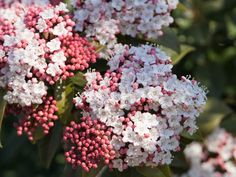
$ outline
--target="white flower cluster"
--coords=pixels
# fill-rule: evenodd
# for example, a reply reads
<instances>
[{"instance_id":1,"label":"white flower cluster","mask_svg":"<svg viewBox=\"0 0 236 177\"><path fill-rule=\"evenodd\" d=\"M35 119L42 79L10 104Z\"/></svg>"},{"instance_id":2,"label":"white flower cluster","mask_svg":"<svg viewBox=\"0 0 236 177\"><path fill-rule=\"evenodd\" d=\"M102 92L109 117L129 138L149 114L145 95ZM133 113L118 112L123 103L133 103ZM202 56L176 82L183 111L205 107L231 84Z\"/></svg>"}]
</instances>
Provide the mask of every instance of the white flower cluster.
<instances>
[{"instance_id":1,"label":"white flower cluster","mask_svg":"<svg viewBox=\"0 0 236 177\"><path fill-rule=\"evenodd\" d=\"M4 23L9 24L4 28L13 30L0 31L0 62L5 58L6 62L3 67L0 68L0 86L8 89L7 94L3 97L11 104L18 104L22 106L29 106L32 104L42 104L42 97L47 94L47 87L43 81L38 81L40 80L36 75L36 71L44 72L55 77L55 73L62 72L60 66L64 66L66 59L62 51L58 51L60 48L60 42L58 38L56 38L46 43L44 39L39 39L40 33L34 32L27 27L25 7L18 4L17 6L13 6L10 8L1 8L0 15L4 22L0 24L3 25ZM56 15L58 16L58 11L63 11L64 4L60 4L53 9L52 7L48 7L40 13L41 18L39 20L49 19ZM52 62L48 63L49 58L45 58L46 53L51 57ZM55 26L54 31L61 31L61 29L57 30L57 26ZM50 16L51 12L53 16ZM49 50L51 53L48 52L48 48Z\"/></svg>"},{"instance_id":2,"label":"white flower cluster","mask_svg":"<svg viewBox=\"0 0 236 177\"><path fill-rule=\"evenodd\" d=\"M4 7L9 6L11 6L11 4L18 2L22 5L28 6L33 5L44 6L49 4L49 0L0 0L0 5L1 3Z\"/></svg>"},{"instance_id":3,"label":"white flower cluster","mask_svg":"<svg viewBox=\"0 0 236 177\"><path fill-rule=\"evenodd\" d=\"M171 59L162 51L158 48L152 46L144 45L140 47L131 47L117 44L112 57L108 63L110 69L103 78L99 73L93 72L86 73L87 85L81 95L75 98L75 103L77 107L83 109L84 115L88 115L95 119L97 118L108 126L113 128L113 134L111 143L116 151L116 157L111 164L112 168L117 168L121 171L129 166L138 166L143 164L152 165L170 164L172 159L171 151L179 151L179 135L185 128L191 135L197 128L195 122L197 117L205 104L206 98L206 94L196 81L183 77L179 81L176 75L172 74L171 67L172 69Z\"/></svg>"},{"instance_id":4,"label":"white flower cluster","mask_svg":"<svg viewBox=\"0 0 236 177\"><path fill-rule=\"evenodd\" d=\"M187 146L184 152L187 159L190 163L190 167L189 171L185 174L181 175L181 177L235 177L236 173L236 162L235 164L236 156L236 139L230 134L223 129L217 128L213 133L208 136L206 140L203 144L196 142L194 142ZM213 156L210 154L215 154Z\"/></svg>"},{"instance_id":5,"label":"white flower cluster","mask_svg":"<svg viewBox=\"0 0 236 177\"><path fill-rule=\"evenodd\" d=\"M115 35L120 32L119 31L119 23L117 19L112 18L113 9L111 5L105 0L87 0L82 4L77 4L77 0L74 0L73 3L74 7L76 7L76 11L74 13L74 18L76 21L76 30L81 31L79 32L85 31L87 37L93 37L101 43L101 44L106 45L111 45L116 42L116 38Z\"/></svg>"},{"instance_id":6,"label":"white flower cluster","mask_svg":"<svg viewBox=\"0 0 236 177\"><path fill-rule=\"evenodd\" d=\"M74 0L73 4L76 9L73 17L77 20L77 31L84 31L88 37L94 37L102 44L111 44L115 42L115 36L118 32L124 35L129 35L133 37L138 35L142 35L147 38L156 38L162 34L163 27L168 26L174 21L170 14L172 10L176 8L179 0L109 0L87 0L83 2L79 2Z\"/></svg>"}]
</instances>

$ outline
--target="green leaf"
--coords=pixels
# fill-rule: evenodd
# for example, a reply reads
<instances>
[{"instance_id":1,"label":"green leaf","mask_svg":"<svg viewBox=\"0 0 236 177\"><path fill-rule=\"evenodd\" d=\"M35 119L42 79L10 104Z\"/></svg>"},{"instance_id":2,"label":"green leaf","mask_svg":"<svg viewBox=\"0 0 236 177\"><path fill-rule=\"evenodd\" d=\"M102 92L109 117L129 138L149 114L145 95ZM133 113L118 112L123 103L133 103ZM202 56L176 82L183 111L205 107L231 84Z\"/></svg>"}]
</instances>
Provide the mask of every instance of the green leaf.
<instances>
[{"instance_id":1,"label":"green leaf","mask_svg":"<svg viewBox=\"0 0 236 177\"><path fill-rule=\"evenodd\" d=\"M33 135L33 139L34 139L32 143L34 144L39 140L41 140L44 136L45 138L45 135L43 131L43 128L41 127L37 127Z\"/></svg>"},{"instance_id":2,"label":"green leaf","mask_svg":"<svg viewBox=\"0 0 236 177\"><path fill-rule=\"evenodd\" d=\"M229 77L227 73L226 75L226 70L219 64L214 63L211 61L212 62L207 62L201 59L205 58L204 57L204 55L200 54L196 54L200 56L194 59L199 62L199 66L195 67L197 68L193 68L194 70L194 75L196 79L196 80L201 81L201 83L209 89L209 92L211 96L221 98L225 93L226 88L227 80ZM232 83L233 79L231 82L231 80L228 82ZM217 58L219 57L218 55Z\"/></svg>"},{"instance_id":3,"label":"green leaf","mask_svg":"<svg viewBox=\"0 0 236 177\"><path fill-rule=\"evenodd\" d=\"M73 170L69 164L66 164L62 173L60 177L81 177L82 173L82 168L79 167L79 168L75 170L74 168Z\"/></svg>"},{"instance_id":4,"label":"green leaf","mask_svg":"<svg viewBox=\"0 0 236 177\"><path fill-rule=\"evenodd\" d=\"M158 40L153 41L152 39L151 42L154 42L158 44L159 45L163 46L172 50L177 53L180 53L181 48L179 40L176 34L173 29L171 29L167 28L163 30L164 34L158 38Z\"/></svg>"},{"instance_id":5,"label":"green leaf","mask_svg":"<svg viewBox=\"0 0 236 177\"><path fill-rule=\"evenodd\" d=\"M172 173L170 167L168 165L164 165L164 166L159 167L162 172L165 176L166 177L172 177Z\"/></svg>"},{"instance_id":6,"label":"green leaf","mask_svg":"<svg viewBox=\"0 0 236 177\"><path fill-rule=\"evenodd\" d=\"M74 12L72 11L74 10L72 5L71 0L64 0L64 3L67 4L67 8L68 8L70 12Z\"/></svg>"},{"instance_id":7,"label":"green leaf","mask_svg":"<svg viewBox=\"0 0 236 177\"><path fill-rule=\"evenodd\" d=\"M7 103L3 98L6 92L4 90L0 89L0 134L1 136L2 124L4 116L5 110ZM0 139L0 148L2 148L3 147L1 141L1 137Z\"/></svg>"},{"instance_id":8,"label":"green leaf","mask_svg":"<svg viewBox=\"0 0 236 177\"><path fill-rule=\"evenodd\" d=\"M109 173L108 170L107 166L103 166L105 165L102 163L97 167L99 168L94 169L90 169L90 171L89 172L85 172L81 167L78 167L76 170L71 168L71 166L67 164L64 169L63 174L62 173L61 177L106 177L102 175L106 174L104 173L107 172L106 175Z\"/></svg>"},{"instance_id":9,"label":"green leaf","mask_svg":"<svg viewBox=\"0 0 236 177\"><path fill-rule=\"evenodd\" d=\"M150 167L138 167L136 168L139 173L146 177L170 177L172 176L171 171L169 167L170 166L164 165L163 166L153 167L154 168Z\"/></svg>"},{"instance_id":10,"label":"green leaf","mask_svg":"<svg viewBox=\"0 0 236 177\"><path fill-rule=\"evenodd\" d=\"M183 4L183 3L179 2L177 8L178 10L185 11L189 9Z\"/></svg>"},{"instance_id":11,"label":"green leaf","mask_svg":"<svg viewBox=\"0 0 236 177\"><path fill-rule=\"evenodd\" d=\"M174 65L181 61L181 59L183 59L186 55L195 50L195 48L191 46L182 44L180 47L180 52L176 52L173 50L169 48L162 46L161 45L161 49L162 49L170 56L171 56L172 61Z\"/></svg>"},{"instance_id":12,"label":"green leaf","mask_svg":"<svg viewBox=\"0 0 236 177\"><path fill-rule=\"evenodd\" d=\"M173 64L176 64L188 54L193 51L195 50L195 48L191 46L187 45L181 45L180 49L180 53L176 54L175 54L171 56L173 61Z\"/></svg>"},{"instance_id":13,"label":"green leaf","mask_svg":"<svg viewBox=\"0 0 236 177\"><path fill-rule=\"evenodd\" d=\"M235 127L236 123L236 114L234 114L236 113L232 114L227 117L221 122L220 127L224 128L226 131L230 133L234 136L236 136L236 131Z\"/></svg>"},{"instance_id":14,"label":"green leaf","mask_svg":"<svg viewBox=\"0 0 236 177\"><path fill-rule=\"evenodd\" d=\"M98 53L102 51L107 49L106 45L103 45L98 42L94 41L92 41L92 45L95 47L96 51L96 53Z\"/></svg>"},{"instance_id":15,"label":"green leaf","mask_svg":"<svg viewBox=\"0 0 236 177\"><path fill-rule=\"evenodd\" d=\"M45 136L45 138L40 141L39 142L39 146L38 144L40 159L42 164L45 168L49 168L52 161L60 145L62 134L62 127L60 123L58 122L56 122L56 123L49 135Z\"/></svg>"},{"instance_id":16,"label":"green leaf","mask_svg":"<svg viewBox=\"0 0 236 177\"><path fill-rule=\"evenodd\" d=\"M194 134L190 135L187 131L183 131L181 134L181 136L187 139L193 140L196 141L203 141L203 137L201 131L199 130L197 130Z\"/></svg>"},{"instance_id":17,"label":"green leaf","mask_svg":"<svg viewBox=\"0 0 236 177\"><path fill-rule=\"evenodd\" d=\"M131 168L131 167L127 169L122 172L118 171L119 170L114 170L114 168L112 172L109 172L108 176L107 175L107 174L101 177L145 177L143 175L136 170L136 168Z\"/></svg>"},{"instance_id":18,"label":"green leaf","mask_svg":"<svg viewBox=\"0 0 236 177\"><path fill-rule=\"evenodd\" d=\"M74 87L73 83L69 82L69 80L65 81L60 81L60 82L56 84L55 96L56 102L57 100L58 113L60 121L64 124L67 124L73 117L73 115L71 113L73 106L74 91Z\"/></svg>"},{"instance_id":19,"label":"green leaf","mask_svg":"<svg viewBox=\"0 0 236 177\"><path fill-rule=\"evenodd\" d=\"M76 76L70 77L70 79L74 85L78 86L82 88L86 85L86 80L83 73L81 72L79 72L74 75Z\"/></svg>"},{"instance_id":20,"label":"green leaf","mask_svg":"<svg viewBox=\"0 0 236 177\"><path fill-rule=\"evenodd\" d=\"M189 165L185 158L185 156L183 152L177 152L173 153L174 158L171 164L171 168L176 168L180 169L187 170Z\"/></svg>"},{"instance_id":21,"label":"green leaf","mask_svg":"<svg viewBox=\"0 0 236 177\"><path fill-rule=\"evenodd\" d=\"M197 120L200 129L204 136L210 133L217 127L218 127L223 118L230 114L232 112L230 108L223 102L215 98L209 98L206 105L204 110Z\"/></svg>"}]
</instances>

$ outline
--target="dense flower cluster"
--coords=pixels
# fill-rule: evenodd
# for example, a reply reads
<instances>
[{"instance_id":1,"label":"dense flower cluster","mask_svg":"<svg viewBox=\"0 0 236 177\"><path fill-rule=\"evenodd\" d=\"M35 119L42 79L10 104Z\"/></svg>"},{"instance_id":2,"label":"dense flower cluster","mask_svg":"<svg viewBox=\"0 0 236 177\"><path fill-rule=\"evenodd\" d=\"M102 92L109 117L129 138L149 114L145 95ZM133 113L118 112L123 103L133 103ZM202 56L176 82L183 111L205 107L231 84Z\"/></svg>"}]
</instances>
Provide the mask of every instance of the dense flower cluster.
<instances>
[{"instance_id":1,"label":"dense flower cluster","mask_svg":"<svg viewBox=\"0 0 236 177\"><path fill-rule=\"evenodd\" d=\"M0 87L6 87L8 91L4 98L11 104L19 104L22 106L29 106L32 104L42 104L42 97L47 94L47 86L48 84L52 85L61 78L64 79L73 75L75 70L83 70L88 68L90 62L96 62L96 56L94 47L85 39L81 37L72 30L75 24L72 20L70 15L67 14L68 10L65 4L61 3L55 7L50 5L44 6L31 6L26 8L21 4L14 4L9 8L1 8L0 13L1 17L0 18L1 29L0 34Z\"/></svg>"},{"instance_id":2,"label":"dense flower cluster","mask_svg":"<svg viewBox=\"0 0 236 177\"><path fill-rule=\"evenodd\" d=\"M196 142L194 142L187 146L184 152L188 161L190 162L190 167L189 171L185 174L181 175L181 177L235 177L236 171L236 139L230 134L223 129L218 128L213 133L208 136L203 144Z\"/></svg>"},{"instance_id":3,"label":"dense flower cluster","mask_svg":"<svg viewBox=\"0 0 236 177\"><path fill-rule=\"evenodd\" d=\"M77 107L83 110L84 116L89 116L102 122L108 127L112 127L111 144L116 151L116 157L110 165L110 168L117 168L121 171L129 166L150 165L154 165L170 164L172 159L171 151L179 151L179 142L181 130L187 130L191 135L197 128L195 121L205 104L206 98L205 92L195 80L190 80L183 76L179 81L176 75L172 74L171 67L172 69L171 59L162 51L158 48L152 46L144 45L140 47L130 47L126 45L116 45L112 57L108 63L111 69L106 72L104 78L99 72L89 72L86 74L87 84L84 91L79 96L75 98L75 103Z\"/></svg>"},{"instance_id":4,"label":"dense flower cluster","mask_svg":"<svg viewBox=\"0 0 236 177\"><path fill-rule=\"evenodd\" d=\"M77 0L73 0L73 4L76 9L74 17L77 20L76 27L78 31L84 31L88 37L92 37L99 41L102 44L108 44L108 46L115 43L116 41L115 35L119 33L125 35L129 35L135 37L141 35L147 38L156 38L161 35L163 27L169 26L169 24L173 22L173 18L170 15L171 11L176 8L179 0L112 0L87 0L83 2Z\"/></svg>"},{"instance_id":5,"label":"dense flower cluster","mask_svg":"<svg viewBox=\"0 0 236 177\"><path fill-rule=\"evenodd\" d=\"M66 159L68 163L72 164L72 167L76 168L77 166L81 166L85 171L89 171L90 168L97 168L99 162L103 157L105 164L109 164L109 163L115 156L115 152L112 148L110 142L111 128L107 128L107 126L103 123L98 120L93 120L89 117L83 117L80 123L76 123L72 121L69 126L66 127L64 136L64 140L66 143L66 149L67 149L65 153Z\"/></svg>"},{"instance_id":6,"label":"dense flower cluster","mask_svg":"<svg viewBox=\"0 0 236 177\"><path fill-rule=\"evenodd\" d=\"M49 4L49 0L0 0L0 7L8 7L17 2L21 4L21 5L28 6L32 5L45 6Z\"/></svg>"},{"instance_id":7,"label":"dense flower cluster","mask_svg":"<svg viewBox=\"0 0 236 177\"><path fill-rule=\"evenodd\" d=\"M54 97L43 97L43 104L42 104L35 108L34 107L26 108L22 108L24 109L20 112L24 112L24 115L22 119L20 119L18 124L16 124L18 136L23 134L23 132L27 134L29 140L33 141L35 136L37 132L45 134L45 135L49 133L50 128L54 126L54 122L58 119L58 117L55 113L59 110L56 106L56 101L52 98Z\"/></svg>"}]
</instances>

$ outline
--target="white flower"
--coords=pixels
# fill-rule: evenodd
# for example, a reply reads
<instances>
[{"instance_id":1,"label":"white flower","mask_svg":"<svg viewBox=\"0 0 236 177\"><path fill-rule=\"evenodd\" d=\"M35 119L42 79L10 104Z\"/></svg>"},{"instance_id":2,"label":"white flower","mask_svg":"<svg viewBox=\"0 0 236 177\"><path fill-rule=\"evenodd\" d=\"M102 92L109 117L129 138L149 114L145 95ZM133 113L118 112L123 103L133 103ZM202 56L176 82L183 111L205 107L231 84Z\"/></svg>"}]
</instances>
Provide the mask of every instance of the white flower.
<instances>
[{"instance_id":1,"label":"white flower","mask_svg":"<svg viewBox=\"0 0 236 177\"><path fill-rule=\"evenodd\" d=\"M177 6L179 2L179 0L167 0L168 3L172 9L175 9Z\"/></svg>"},{"instance_id":2,"label":"white flower","mask_svg":"<svg viewBox=\"0 0 236 177\"><path fill-rule=\"evenodd\" d=\"M162 13L166 13L168 10L168 6L165 1L160 1L162 2L158 2L156 6L156 10L155 8L156 13L161 14Z\"/></svg>"},{"instance_id":3,"label":"white flower","mask_svg":"<svg viewBox=\"0 0 236 177\"><path fill-rule=\"evenodd\" d=\"M119 56L116 55L113 59L108 62L108 64L110 68L111 72L112 71L116 70L119 66L120 62Z\"/></svg>"},{"instance_id":4,"label":"white flower","mask_svg":"<svg viewBox=\"0 0 236 177\"><path fill-rule=\"evenodd\" d=\"M54 77L55 76L58 74L60 74L62 70L60 68L58 65L50 63L48 66L47 71L46 69L46 73Z\"/></svg>"},{"instance_id":5,"label":"white flower","mask_svg":"<svg viewBox=\"0 0 236 177\"><path fill-rule=\"evenodd\" d=\"M52 39L51 41L46 44L47 46L50 50L50 52L52 52L60 49L61 42L60 41L58 38L54 38L56 39Z\"/></svg>"},{"instance_id":6,"label":"white flower","mask_svg":"<svg viewBox=\"0 0 236 177\"><path fill-rule=\"evenodd\" d=\"M232 175L231 177L233 177L234 174L235 176L236 172L236 168L235 163L231 162L227 162L224 164L226 169L228 173Z\"/></svg>"},{"instance_id":7,"label":"white flower","mask_svg":"<svg viewBox=\"0 0 236 177\"><path fill-rule=\"evenodd\" d=\"M34 68L39 70L40 72L44 72L47 67L47 62L46 64L45 58L40 58L40 57L35 61L35 65L33 66Z\"/></svg>"},{"instance_id":8,"label":"white flower","mask_svg":"<svg viewBox=\"0 0 236 177\"><path fill-rule=\"evenodd\" d=\"M174 106L173 105L173 100L171 96L166 95L162 95L159 100L159 102L162 108L164 109L170 107Z\"/></svg>"},{"instance_id":9,"label":"white flower","mask_svg":"<svg viewBox=\"0 0 236 177\"><path fill-rule=\"evenodd\" d=\"M5 10L1 12L1 9L0 11L2 18L6 19L10 21L17 19L18 17L15 11L14 11L10 9L3 9Z\"/></svg>"},{"instance_id":10,"label":"white flower","mask_svg":"<svg viewBox=\"0 0 236 177\"><path fill-rule=\"evenodd\" d=\"M123 122L117 121L114 122L109 125L113 127L113 132L118 135L122 135L121 134L123 131L123 127L124 127L122 123Z\"/></svg>"},{"instance_id":11,"label":"white flower","mask_svg":"<svg viewBox=\"0 0 236 177\"><path fill-rule=\"evenodd\" d=\"M137 73L137 82L143 85L143 86L147 86L151 81L152 79L149 74L144 71L140 71L142 72Z\"/></svg>"},{"instance_id":12,"label":"white flower","mask_svg":"<svg viewBox=\"0 0 236 177\"><path fill-rule=\"evenodd\" d=\"M116 159L112 161L113 165L113 168L117 168L119 171L123 171L124 167L123 169L123 161L120 159Z\"/></svg>"},{"instance_id":13,"label":"white flower","mask_svg":"<svg viewBox=\"0 0 236 177\"><path fill-rule=\"evenodd\" d=\"M53 28L52 33L57 36L60 36L65 35L69 32L68 31L65 27L65 23L63 22L62 22L58 24Z\"/></svg>"},{"instance_id":14,"label":"white flower","mask_svg":"<svg viewBox=\"0 0 236 177\"><path fill-rule=\"evenodd\" d=\"M63 51L59 51L59 52L53 54L53 57L52 55L51 60L55 63L60 66L65 66L65 64L66 58Z\"/></svg>"},{"instance_id":15,"label":"white flower","mask_svg":"<svg viewBox=\"0 0 236 177\"><path fill-rule=\"evenodd\" d=\"M83 21L88 18L89 14L89 11L85 9L79 9L81 10L77 10L74 15L75 15L75 18L81 20L79 21Z\"/></svg>"},{"instance_id":16,"label":"white flower","mask_svg":"<svg viewBox=\"0 0 236 177\"><path fill-rule=\"evenodd\" d=\"M157 64L159 65L155 65L151 66L153 67L153 73L157 74L158 75L162 75L162 76L169 72L171 72L171 68L174 66L169 64L168 65L164 64Z\"/></svg>"},{"instance_id":17,"label":"white flower","mask_svg":"<svg viewBox=\"0 0 236 177\"><path fill-rule=\"evenodd\" d=\"M54 18L55 14L53 9L49 8L51 9L47 9L39 13L40 16L45 20Z\"/></svg>"},{"instance_id":18,"label":"white flower","mask_svg":"<svg viewBox=\"0 0 236 177\"><path fill-rule=\"evenodd\" d=\"M67 9L67 4L66 4L62 2L60 2L60 4L55 7L56 12L57 11L61 11L68 12L70 11Z\"/></svg>"},{"instance_id":19,"label":"white flower","mask_svg":"<svg viewBox=\"0 0 236 177\"><path fill-rule=\"evenodd\" d=\"M120 11L121 10L123 5L125 4L123 0L118 0L114 1L114 0L111 2L111 6L117 10Z\"/></svg>"},{"instance_id":20,"label":"white flower","mask_svg":"<svg viewBox=\"0 0 236 177\"><path fill-rule=\"evenodd\" d=\"M3 37L4 42L3 45L6 46L11 46L17 43L18 42L16 37L15 36L5 35Z\"/></svg>"},{"instance_id":21,"label":"white flower","mask_svg":"<svg viewBox=\"0 0 236 177\"><path fill-rule=\"evenodd\" d=\"M44 31L47 27L47 25L44 19L42 18L40 18L37 23L36 27L39 31L40 33Z\"/></svg>"},{"instance_id":22,"label":"white flower","mask_svg":"<svg viewBox=\"0 0 236 177\"><path fill-rule=\"evenodd\" d=\"M3 58L5 56L5 52L4 51L0 49L0 58Z\"/></svg>"},{"instance_id":23,"label":"white flower","mask_svg":"<svg viewBox=\"0 0 236 177\"><path fill-rule=\"evenodd\" d=\"M36 84L33 84L32 87L32 93L36 96L42 95L42 96L47 94L46 89L47 91L47 88L44 83L44 82L41 81Z\"/></svg>"},{"instance_id":24,"label":"white flower","mask_svg":"<svg viewBox=\"0 0 236 177\"><path fill-rule=\"evenodd\" d=\"M135 142L136 138L137 140L137 135L136 134L131 127L127 127L123 133L122 132L123 136L122 140L125 142L132 142L130 143Z\"/></svg>"},{"instance_id":25,"label":"white flower","mask_svg":"<svg viewBox=\"0 0 236 177\"><path fill-rule=\"evenodd\" d=\"M96 72L87 72L85 75L85 77L89 85L93 83L92 82L96 80L97 74Z\"/></svg>"},{"instance_id":26,"label":"white flower","mask_svg":"<svg viewBox=\"0 0 236 177\"><path fill-rule=\"evenodd\" d=\"M165 152L159 152L161 153L155 152L155 157L154 155L153 162L155 162L157 164L170 164L172 160L171 156L172 157L169 151Z\"/></svg>"},{"instance_id":27,"label":"white flower","mask_svg":"<svg viewBox=\"0 0 236 177\"><path fill-rule=\"evenodd\" d=\"M113 146L115 150L120 150L120 148L125 146L125 143L122 141L122 137L120 136L113 136L111 141L111 145Z\"/></svg>"},{"instance_id":28,"label":"white flower","mask_svg":"<svg viewBox=\"0 0 236 177\"><path fill-rule=\"evenodd\" d=\"M161 96L163 95L161 90L162 90L160 86L155 86L157 87L149 87L147 95L147 98L152 99L155 101L158 101Z\"/></svg>"}]
</instances>

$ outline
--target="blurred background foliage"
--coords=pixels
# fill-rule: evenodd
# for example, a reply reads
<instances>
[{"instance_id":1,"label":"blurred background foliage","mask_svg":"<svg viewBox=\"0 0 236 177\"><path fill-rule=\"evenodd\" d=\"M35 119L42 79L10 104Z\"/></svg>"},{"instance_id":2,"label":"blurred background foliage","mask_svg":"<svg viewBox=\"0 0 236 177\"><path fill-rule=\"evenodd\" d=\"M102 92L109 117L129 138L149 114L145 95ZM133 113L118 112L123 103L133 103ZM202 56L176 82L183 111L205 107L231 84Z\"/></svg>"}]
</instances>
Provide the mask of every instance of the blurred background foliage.
<instances>
[{"instance_id":1,"label":"blurred background foliage","mask_svg":"<svg viewBox=\"0 0 236 177\"><path fill-rule=\"evenodd\" d=\"M180 0L180 4L173 14L175 21L171 29L167 29L165 35L155 42L151 40L148 42L160 44L172 57L175 64L174 71L178 76L190 74L205 86L209 89L208 97L209 99L204 113L200 116L199 121L200 131L192 137L183 134L183 147L194 139L201 141L209 133L218 126L224 127L233 134L236 135L236 0ZM18 118L12 117L5 117L4 122L3 131L1 135L4 148L0 150L0 177L70 177L78 175L77 173L68 173L70 170L68 166L65 167L62 147L58 148L53 144L48 144L46 150L37 151L40 146L46 146L43 141L36 145L30 143L26 137L17 137L15 129L13 127L13 123ZM182 154L178 152L171 167L178 173L187 168L187 164ZM141 176L146 174L139 174L131 169L123 175L136 177ZM50 164L45 164L45 156L53 160L49 168L44 168ZM57 152L54 157L47 153L51 150L53 155ZM147 42L141 39L132 42ZM108 176L120 176L113 173ZM127 39L128 42L128 38L121 37L121 40ZM50 138L55 139L55 137Z\"/></svg>"}]
</instances>

